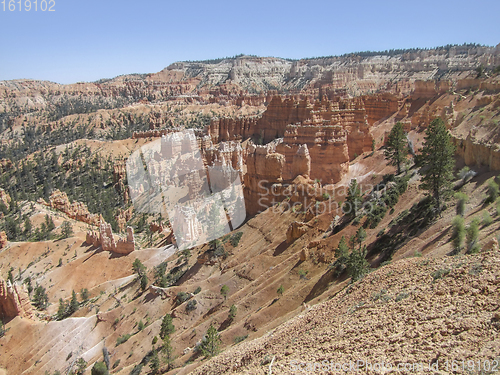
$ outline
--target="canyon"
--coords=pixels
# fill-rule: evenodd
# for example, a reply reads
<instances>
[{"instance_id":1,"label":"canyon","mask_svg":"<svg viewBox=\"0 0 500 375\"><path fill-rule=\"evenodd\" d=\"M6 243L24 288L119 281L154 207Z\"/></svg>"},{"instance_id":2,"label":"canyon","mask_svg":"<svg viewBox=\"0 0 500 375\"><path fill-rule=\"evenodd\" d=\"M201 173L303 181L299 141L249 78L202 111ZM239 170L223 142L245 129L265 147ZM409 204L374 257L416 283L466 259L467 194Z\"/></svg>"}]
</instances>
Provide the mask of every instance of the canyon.
<instances>
[{"instance_id":1,"label":"canyon","mask_svg":"<svg viewBox=\"0 0 500 375\"><path fill-rule=\"evenodd\" d=\"M399 362L402 354L420 361L428 351L445 356L447 348L459 348L452 353L493 360L498 346L498 266L498 213L484 198L500 170L500 47L464 46L398 52L370 53L296 60L247 56L196 62L177 62L156 73L128 75L87 83L67 85L31 80L0 81L0 139L2 143L0 201L6 207L0 215L0 311L6 329L0 338L0 367L12 375L74 370L74 362L81 357L87 362L86 373L108 352L112 374L144 373L153 352L162 346L158 337L164 314L171 314L176 330L170 335L175 357L172 368L163 365L163 373L266 373L273 362L273 373L289 373L288 360L353 359L357 354L373 360L378 354ZM493 222L478 227L478 254L465 251L452 257L451 223L456 211L453 197L439 219L423 224L418 214L425 211L420 168L414 164L430 121L441 116L455 145L456 173L466 165L477 174L470 182L461 184L457 176L451 183L469 198L464 215L467 225L489 215ZM368 203L376 198L369 187L382 185L389 190L398 186L389 178L407 180L407 187L374 228L364 216L353 219L339 210L347 185L356 178ZM369 274L355 282L338 264L336 250L342 238L352 239L363 226ZM383 156L389 131L398 122L402 122L409 144L409 163L399 177ZM93 186L105 199L116 199L104 209L89 202L78 178L69 184L55 187L56 176L71 177L99 155L91 173ZM205 200L204 189L212 193L222 191L240 180L242 191L231 191L222 208L207 204L198 212L187 209L170 217L165 206ZM196 348L211 325L220 335L222 354L206 361ZM25 166L50 159L48 179L31 190L18 184L27 175L37 179L45 171ZM48 307L36 310L26 287L26 280L47 290ZM236 224L216 238L204 238L201 228L222 218ZM60 320L57 301L68 304L75 290L79 309ZM38 239L26 225L29 221L38 231L47 216L53 219L55 230ZM175 231L182 231L191 246L182 247ZM73 233L61 236L64 221L70 223ZM147 178L131 181L134 171L147 173ZM235 207L244 205L246 217L236 217ZM323 343L333 354L325 356L317 342ZM406 322L419 334L412 335L401 322ZM238 313L231 318L228 314L234 304ZM13 284L5 275L13 268ZM107 169L101 177L94 171Z\"/></svg>"}]
</instances>

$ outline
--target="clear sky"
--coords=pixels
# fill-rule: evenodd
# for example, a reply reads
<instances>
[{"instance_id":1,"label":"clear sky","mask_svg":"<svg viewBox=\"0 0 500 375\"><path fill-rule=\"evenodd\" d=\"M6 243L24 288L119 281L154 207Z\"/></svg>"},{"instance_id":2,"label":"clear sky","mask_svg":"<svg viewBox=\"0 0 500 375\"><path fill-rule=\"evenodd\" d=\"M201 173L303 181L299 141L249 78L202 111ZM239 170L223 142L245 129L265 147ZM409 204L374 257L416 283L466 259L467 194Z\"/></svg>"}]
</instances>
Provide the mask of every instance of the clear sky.
<instances>
[{"instance_id":1,"label":"clear sky","mask_svg":"<svg viewBox=\"0 0 500 375\"><path fill-rule=\"evenodd\" d=\"M19 0L11 0L16 7L15 11L8 11L9 0L5 0L5 7L0 1L0 80L23 78L42 79L62 83L89 81L130 73L150 73L159 71L175 61L209 59L244 54L295 58L343 54L357 51L420 47L431 47L449 44L475 43L494 45L500 43L500 0L460 1L423 0L417 1L357 1L276 1L270 0L228 1L112 0L54 0L53 12L39 10L48 5L38 0L38 11L34 11L34 1L31 1L31 11L26 11L27 2L22 0L23 11L19 11Z\"/></svg>"}]
</instances>

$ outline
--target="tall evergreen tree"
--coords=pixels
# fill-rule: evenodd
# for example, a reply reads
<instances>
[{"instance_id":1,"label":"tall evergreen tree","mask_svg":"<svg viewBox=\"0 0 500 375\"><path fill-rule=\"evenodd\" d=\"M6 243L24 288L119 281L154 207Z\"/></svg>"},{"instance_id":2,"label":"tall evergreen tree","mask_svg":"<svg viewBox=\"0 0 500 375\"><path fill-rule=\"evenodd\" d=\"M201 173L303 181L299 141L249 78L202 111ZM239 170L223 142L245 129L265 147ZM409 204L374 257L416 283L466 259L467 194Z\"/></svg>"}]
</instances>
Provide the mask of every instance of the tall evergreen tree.
<instances>
[{"instance_id":1,"label":"tall evergreen tree","mask_svg":"<svg viewBox=\"0 0 500 375\"><path fill-rule=\"evenodd\" d=\"M165 340L167 336L168 336L175 331L175 327L172 322L173 318L170 314L166 314L163 319L162 322L159 335L162 340Z\"/></svg>"},{"instance_id":2,"label":"tall evergreen tree","mask_svg":"<svg viewBox=\"0 0 500 375\"><path fill-rule=\"evenodd\" d=\"M212 357L218 354L220 350L219 347L221 340L220 336L218 333L216 328L212 325L210 325L205 336L204 336L200 345L200 349L203 355L208 358Z\"/></svg>"},{"instance_id":3,"label":"tall evergreen tree","mask_svg":"<svg viewBox=\"0 0 500 375\"><path fill-rule=\"evenodd\" d=\"M349 252L349 248L344 235L343 235L338 245L337 249L335 249L335 257L338 259L342 262L346 260L348 256Z\"/></svg>"},{"instance_id":4,"label":"tall evergreen tree","mask_svg":"<svg viewBox=\"0 0 500 375\"><path fill-rule=\"evenodd\" d=\"M433 198L438 212L441 211L443 201L451 194L452 188L451 182L453 179L453 169L455 162L453 157L455 149L450 139L450 135L441 118L437 118L431 122L426 131L425 141L421 151L422 171L423 175L421 187L429 192L428 194Z\"/></svg>"},{"instance_id":5,"label":"tall evergreen tree","mask_svg":"<svg viewBox=\"0 0 500 375\"><path fill-rule=\"evenodd\" d=\"M355 216L362 203L362 199L360 186L358 184L356 179L352 179L348 187L348 191L346 201L349 205L348 209L349 211L345 213L351 216Z\"/></svg>"},{"instance_id":6,"label":"tall evergreen tree","mask_svg":"<svg viewBox=\"0 0 500 375\"><path fill-rule=\"evenodd\" d=\"M384 152L386 159L390 160L390 164L397 167L397 174L400 174L402 165L404 164L407 158L407 152L408 148L405 133L401 122L397 122L393 127L388 137L386 148Z\"/></svg>"},{"instance_id":7,"label":"tall evergreen tree","mask_svg":"<svg viewBox=\"0 0 500 375\"><path fill-rule=\"evenodd\" d=\"M78 310L79 306L78 299L77 301L77 296L74 290L72 292L72 296L69 307L69 314L72 314Z\"/></svg>"}]
</instances>

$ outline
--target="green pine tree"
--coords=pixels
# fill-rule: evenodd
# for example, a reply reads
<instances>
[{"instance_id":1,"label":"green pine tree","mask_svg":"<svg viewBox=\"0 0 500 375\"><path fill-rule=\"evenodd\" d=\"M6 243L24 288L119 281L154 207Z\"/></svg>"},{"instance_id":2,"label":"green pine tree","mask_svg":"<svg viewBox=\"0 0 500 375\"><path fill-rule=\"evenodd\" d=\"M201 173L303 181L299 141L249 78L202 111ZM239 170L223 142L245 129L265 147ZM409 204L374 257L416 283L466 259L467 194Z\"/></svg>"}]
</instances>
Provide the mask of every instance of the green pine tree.
<instances>
[{"instance_id":1,"label":"green pine tree","mask_svg":"<svg viewBox=\"0 0 500 375\"><path fill-rule=\"evenodd\" d=\"M77 296L74 290L72 292L72 296L69 307L68 311L70 315L77 311L79 307L79 302L78 304Z\"/></svg>"},{"instance_id":2,"label":"green pine tree","mask_svg":"<svg viewBox=\"0 0 500 375\"><path fill-rule=\"evenodd\" d=\"M346 260L348 256L349 252L349 248L345 238L343 234L337 248L336 250L335 248L335 257L341 261L342 262Z\"/></svg>"},{"instance_id":3,"label":"green pine tree","mask_svg":"<svg viewBox=\"0 0 500 375\"><path fill-rule=\"evenodd\" d=\"M346 199L348 206L347 208L349 211L345 213L353 217L355 216L362 203L361 190L358 184L356 179L352 179L348 188L348 193Z\"/></svg>"},{"instance_id":4,"label":"green pine tree","mask_svg":"<svg viewBox=\"0 0 500 375\"><path fill-rule=\"evenodd\" d=\"M426 131L425 141L421 151L422 171L423 175L421 187L426 190L435 202L437 211L441 211L443 202L452 192L453 169L455 162L453 157L455 149L450 139L450 135L442 119L437 118L431 122Z\"/></svg>"},{"instance_id":5,"label":"green pine tree","mask_svg":"<svg viewBox=\"0 0 500 375\"><path fill-rule=\"evenodd\" d=\"M164 363L168 364L167 365L167 371L171 369L170 368L175 358L174 357L174 353L173 348L171 344L170 336L168 334L163 341L163 346L161 351L163 358Z\"/></svg>"},{"instance_id":6,"label":"green pine tree","mask_svg":"<svg viewBox=\"0 0 500 375\"><path fill-rule=\"evenodd\" d=\"M216 355L220 352L219 346L221 343L221 339L218 333L216 328L211 324L208 329L206 334L202 340L200 347L201 352L204 356L208 358L212 357Z\"/></svg>"},{"instance_id":7,"label":"green pine tree","mask_svg":"<svg viewBox=\"0 0 500 375\"><path fill-rule=\"evenodd\" d=\"M224 295L224 299L228 298L227 297L228 291L229 293L229 287L228 289L227 285L223 285L221 288L220 292L223 297Z\"/></svg>"},{"instance_id":8,"label":"green pine tree","mask_svg":"<svg viewBox=\"0 0 500 375\"><path fill-rule=\"evenodd\" d=\"M402 165L406 162L407 156L407 151L408 147L405 133L401 122L397 122L393 127L388 137L386 148L384 152L385 158L390 161L390 164L397 167L397 174L400 174Z\"/></svg>"},{"instance_id":9,"label":"green pine tree","mask_svg":"<svg viewBox=\"0 0 500 375\"><path fill-rule=\"evenodd\" d=\"M168 336L175 331L175 327L173 324L173 319L171 315L170 314L166 314L163 319L162 322L159 335L162 340L165 340L167 336Z\"/></svg>"}]
</instances>

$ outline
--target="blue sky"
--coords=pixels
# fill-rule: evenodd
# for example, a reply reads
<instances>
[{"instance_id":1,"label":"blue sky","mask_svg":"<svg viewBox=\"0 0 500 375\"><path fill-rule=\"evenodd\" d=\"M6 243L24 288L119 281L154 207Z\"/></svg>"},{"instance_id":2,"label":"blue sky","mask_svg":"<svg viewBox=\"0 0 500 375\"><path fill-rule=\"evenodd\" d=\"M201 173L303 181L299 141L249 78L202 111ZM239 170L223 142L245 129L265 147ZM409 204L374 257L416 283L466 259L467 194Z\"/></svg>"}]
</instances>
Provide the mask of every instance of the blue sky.
<instances>
[{"instance_id":1,"label":"blue sky","mask_svg":"<svg viewBox=\"0 0 500 375\"><path fill-rule=\"evenodd\" d=\"M207 59L244 54L295 58L341 54L356 51L435 46L468 42L492 45L500 44L500 30L498 19L500 12L500 1L385 1L255 1L137 1L55 0L55 12L30 11L19 11L19 4L16 0L16 12L4 11L0 2L0 80L23 78L41 79L64 83L110 78L121 74L157 72L175 61Z\"/></svg>"}]
</instances>

